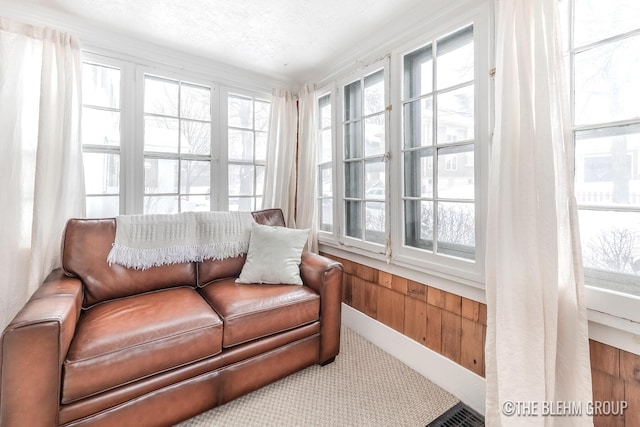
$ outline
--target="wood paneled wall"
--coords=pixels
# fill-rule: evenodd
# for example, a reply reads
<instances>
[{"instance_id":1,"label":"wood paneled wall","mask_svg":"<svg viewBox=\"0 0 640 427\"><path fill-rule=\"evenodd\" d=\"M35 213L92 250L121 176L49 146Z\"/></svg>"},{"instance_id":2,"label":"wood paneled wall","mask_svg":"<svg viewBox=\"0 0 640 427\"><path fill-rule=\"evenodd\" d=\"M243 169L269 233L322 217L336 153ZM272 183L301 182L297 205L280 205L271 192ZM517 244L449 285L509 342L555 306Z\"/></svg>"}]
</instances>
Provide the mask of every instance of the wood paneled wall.
<instances>
[{"instance_id":1,"label":"wood paneled wall","mask_svg":"<svg viewBox=\"0 0 640 427\"><path fill-rule=\"evenodd\" d=\"M322 254L343 263L344 269L344 281L343 302L370 317L379 321L481 376L485 376L484 352L487 318L486 305L430 286L328 254ZM594 416L595 427L640 427L640 356L591 340L590 347L594 401L607 402L627 401L628 407L623 416Z\"/></svg>"}]
</instances>

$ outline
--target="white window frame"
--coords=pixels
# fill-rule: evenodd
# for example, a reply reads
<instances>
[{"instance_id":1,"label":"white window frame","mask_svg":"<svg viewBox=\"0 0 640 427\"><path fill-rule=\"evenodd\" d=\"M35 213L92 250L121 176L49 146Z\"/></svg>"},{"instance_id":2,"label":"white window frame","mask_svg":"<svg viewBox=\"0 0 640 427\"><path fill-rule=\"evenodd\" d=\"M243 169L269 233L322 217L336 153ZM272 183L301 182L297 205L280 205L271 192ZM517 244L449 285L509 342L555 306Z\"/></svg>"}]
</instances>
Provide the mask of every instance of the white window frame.
<instances>
[{"instance_id":1,"label":"white window frame","mask_svg":"<svg viewBox=\"0 0 640 427\"><path fill-rule=\"evenodd\" d=\"M219 184L219 188L224 191L224 196L219 198L219 210L229 210L229 203L228 184L228 168L229 164L228 153L228 132L229 128L228 119L228 100L229 96L234 96L246 98L251 98L254 102L257 101L272 103L271 95L265 92L261 92L226 86L220 88L219 115L220 122L219 131L219 149L218 174L216 178ZM253 195L254 201L257 197L264 198L264 190L262 196L256 196L255 175L254 178L254 193ZM256 211L262 208L261 204L256 204ZM255 169L255 156L252 164ZM261 166L266 166L266 160L264 164L260 163ZM233 164L241 164L234 161Z\"/></svg>"},{"instance_id":2,"label":"white window frame","mask_svg":"<svg viewBox=\"0 0 640 427\"><path fill-rule=\"evenodd\" d=\"M318 185L320 181L319 171L320 159L318 155L316 168L318 175L316 184L317 190L317 221L318 239L320 243L337 243L337 238L340 228L340 224L336 221L338 209L336 194L338 190L337 183L337 163L336 159L337 153L337 130L336 126L337 120L337 90L334 84L329 86L325 86L316 91L316 105L320 99L328 95L331 108L331 127L332 169L332 214L333 226L331 231L322 230L320 226L320 218L319 211L323 208L321 203L323 199L328 199L328 197L321 197L321 191ZM320 125L319 123L316 131L320 131Z\"/></svg>"},{"instance_id":3,"label":"white window frame","mask_svg":"<svg viewBox=\"0 0 640 427\"><path fill-rule=\"evenodd\" d=\"M334 218L334 227L338 225L338 244L344 247L351 247L363 250L368 253L385 255L388 251L390 231L391 227L389 202L390 180L389 158L390 136L390 109L386 107L384 112L385 122L385 159L384 163L385 175L385 195L384 199L385 209L385 228L386 244L381 245L356 238L346 235L345 193L345 149L344 126L344 87L367 76L383 70L384 76L384 86L385 90L384 101L385 106L390 106L390 64L389 57L387 56L382 59L372 63L351 74L338 82L337 95L334 105L336 106L334 125L337 137L336 148L334 159L337 178L335 182L334 193L334 207L338 206Z\"/></svg>"},{"instance_id":4,"label":"white window frame","mask_svg":"<svg viewBox=\"0 0 640 427\"><path fill-rule=\"evenodd\" d=\"M640 335L640 297L638 296L619 292L608 287L607 283L614 283L621 280L630 281L624 275L611 272L600 271L585 267L584 272L586 289L585 293L589 314L589 320L624 331ZM640 125L640 118L615 122L607 122L584 125L575 125L575 105L574 60L576 53L594 47L605 45L612 41L627 37L640 35L640 28L590 43L585 46L575 47L573 43L574 17L574 11L575 0L570 0L566 6L570 12L566 16L567 20L565 30L570 34L565 34L568 61L565 63L568 67L567 73L569 82L569 96L571 113L572 135L574 145L577 132L612 127L621 127L633 125ZM640 278L636 278L635 282L640 284Z\"/></svg>"},{"instance_id":5,"label":"white window frame","mask_svg":"<svg viewBox=\"0 0 640 427\"><path fill-rule=\"evenodd\" d=\"M196 77L186 73L178 73L158 68L138 66L136 74L137 90L136 105L136 119L134 123L138 137L133 145L135 152L134 156L139 163L136 172L136 193L140 192L136 197L136 212L143 214L145 193L144 185L145 181L145 174L144 127L144 90L146 77L161 80L172 80L182 83L199 85L210 88L210 108L211 120L210 143L210 156L159 153L152 153L151 158L177 160L198 160L208 158L210 165L210 191L209 195L210 201L210 210L217 210L216 194L221 190L215 186L214 173L216 142L214 138L215 130L214 115L217 110L215 103L218 98L217 94L219 90L218 85L213 81ZM181 203L180 172L178 169L178 207Z\"/></svg>"},{"instance_id":6,"label":"white window frame","mask_svg":"<svg viewBox=\"0 0 640 427\"><path fill-rule=\"evenodd\" d=\"M490 9L485 6L468 10L431 27L420 36L404 44L393 52L393 70L403 70L404 56L468 25L473 25L474 55L474 99L475 127L474 131L475 149L473 162L474 168L475 200L475 261L468 260L404 245L404 210L402 198L404 191L404 172L402 144L403 136L402 111L396 111L392 125L392 138L395 142L391 148L391 157L398 160L392 163L392 179L391 204L394 208L392 228L392 243L393 261L398 265L437 275L442 278L454 280L478 288L484 287L486 205L486 191L488 183L489 144L492 115L490 65L492 50L491 43L492 39ZM392 91L394 103L401 110L403 98L403 71L393 74Z\"/></svg>"}]
</instances>

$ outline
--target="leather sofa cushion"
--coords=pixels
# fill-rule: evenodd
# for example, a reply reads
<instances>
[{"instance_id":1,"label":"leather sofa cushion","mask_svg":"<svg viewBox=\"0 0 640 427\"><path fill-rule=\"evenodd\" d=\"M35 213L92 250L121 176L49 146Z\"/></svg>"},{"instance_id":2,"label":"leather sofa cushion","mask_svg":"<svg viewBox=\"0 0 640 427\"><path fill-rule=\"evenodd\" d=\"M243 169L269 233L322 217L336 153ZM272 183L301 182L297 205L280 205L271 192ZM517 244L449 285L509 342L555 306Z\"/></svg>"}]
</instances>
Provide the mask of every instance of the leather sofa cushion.
<instances>
[{"instance_id":1,"label":"leather sofa cushion","mask_svg":"<svg viewBox=\"0 0 640 427\"><path fill-rule=\"evenodd\" d=\"M115 238L116 223L115 219L92 220L88 219L73 219L68 221L65 232L62 255L63 267L66 273L78 277L83 281L85 292L83 307L87 308L95 304L112 299L178 286L190 286L195 287L195 265L191 263L186 263L155 267L144 270L129 269L120 265L115 264L109 265L106 260Z\"/></svg>"},{"instance_id":2,"label":"leather sofa cushion","mask_svg":"<svg viewBox=\"0 0 640 427\"><path fill-rule=\"evenodd\" d=\"M171 289L105 302L83 312L63 367L62 404L69 403L165 371L192 363L220 353L222 349L222 320L193 288L184 287Z\"/></svg>"},{"instance_id":3,"label":"leather sofa cushion","mask_svg":"<svg viewBox=\"0 0 640 427\"><path fill-rule=\"evenodd\" d=\"M210 283L199 290L220 315L224 322L223 347L227 348L242 343L298 327L319 320L320 298L318 294L309 287L296 285L236 284L234 277Z\"/></svg>"}]
</instances>

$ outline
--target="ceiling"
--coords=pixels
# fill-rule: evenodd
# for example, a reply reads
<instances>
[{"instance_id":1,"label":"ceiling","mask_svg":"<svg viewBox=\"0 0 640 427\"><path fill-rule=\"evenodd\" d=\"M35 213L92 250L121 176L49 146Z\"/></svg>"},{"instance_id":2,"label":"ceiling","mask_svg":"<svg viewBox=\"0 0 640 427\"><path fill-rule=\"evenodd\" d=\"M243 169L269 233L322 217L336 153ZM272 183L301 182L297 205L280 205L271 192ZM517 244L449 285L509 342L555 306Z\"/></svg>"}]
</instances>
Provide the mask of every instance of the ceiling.
<instances>
[{"instance_id":1,"label":"ceiling","mask_svg":"<svg viewBox=\"0 0 640 427\"><path fill-rule=\"evenodd\" d=\"M158 0L22 0L22 4L28 3L38 8L44 8L109 32L164 46L197 56L264 74L294 81L305 81L305 75L329 63L335 63L356 47L365 44L386 30L397 27L397 23L428 2L419 0Z\"/></svg>"}]
</instances>

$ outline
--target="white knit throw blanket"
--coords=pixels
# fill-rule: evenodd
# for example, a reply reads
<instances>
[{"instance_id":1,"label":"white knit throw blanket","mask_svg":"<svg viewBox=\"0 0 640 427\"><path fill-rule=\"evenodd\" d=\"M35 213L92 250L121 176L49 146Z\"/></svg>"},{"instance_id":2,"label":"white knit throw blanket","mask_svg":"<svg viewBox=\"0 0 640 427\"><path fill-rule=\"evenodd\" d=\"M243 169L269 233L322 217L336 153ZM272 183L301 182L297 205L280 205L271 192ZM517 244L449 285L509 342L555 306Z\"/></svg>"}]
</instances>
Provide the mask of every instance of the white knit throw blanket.
<instances>
[{"instance_id":1,"label":"white knit throw blanket","mask_svg":"<svg viewBox=\"0 0 640 427\"><path fill-rule=\"evenodd\" d=\"M115 241L107 259L109 264L116 263L133 269L146 269L155 266L212 259L221 259L238 256L247 252L253 218L250 212L187 212L176 214L136 215L117 216L116 221L116 232Z\"/></svg>"}]
</instances>

